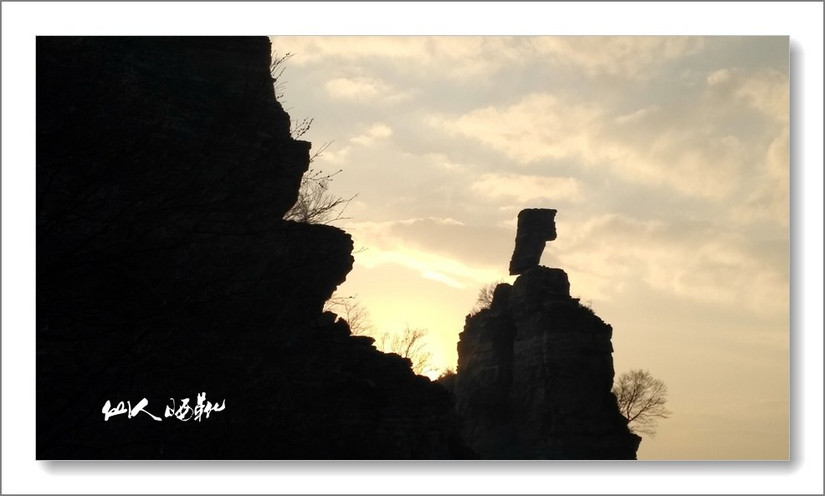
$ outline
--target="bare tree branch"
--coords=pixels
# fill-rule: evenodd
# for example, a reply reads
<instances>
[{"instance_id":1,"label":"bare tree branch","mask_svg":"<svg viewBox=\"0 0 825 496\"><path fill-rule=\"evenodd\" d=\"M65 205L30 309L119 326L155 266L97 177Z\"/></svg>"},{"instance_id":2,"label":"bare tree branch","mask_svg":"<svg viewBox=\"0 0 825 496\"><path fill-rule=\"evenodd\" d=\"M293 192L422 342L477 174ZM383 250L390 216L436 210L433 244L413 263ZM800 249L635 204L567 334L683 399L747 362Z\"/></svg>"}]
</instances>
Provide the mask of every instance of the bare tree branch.
<instances>
[{"instance_id":1,"label":"bare tree branch","mask_svg":"<svg viewBox=\"0 0 825 496\"><path fill-rule=\"evenodd\" d=\"M472 314L476 314L482 310L487 309L491 307L496 287L504 281L499 280L487 284L481 287L478 293L476 303L471 312Z\"/></svg>"},{"instance_id":2,"label":"bare tree branch","mask_svg":"<svg viewBox=\"0 0 825 496\"><path fill-rule=\"evenodd\" d=\"M324 307L324 311L331 311L342 317L348 324L353 335L364 335L368 336L373 333L374 327L369 312L357 299L357 295L353 296L341 296L333 295L327 302Z\"/></svg>"},{"instance_id":3,"label":"bare tree branch","mask_svg":"<svg viewBox=\"0 0 825 496\"><path fill-rule=\"evenodd\" d=\"M617 379L612 391L616 397L620 411L627 420L630 428L633 432L646 434L654 438L659 419L666 419L673 413L665 407L667 400L667 386L660 380L654 378L647 370L635 369L620 375Z\"/></svg>"},{"instance_id":4,"label":"bare tree branch","mask_svg":"<svg viewBox=\"0 0 825 496\"><path fill-rule=\"evenodd\" d=\"M346 218L342 215L348 205L357 195L347 198L339 197L329 192L329 185L334 177L341 172L340 170L332 174L325 174L317 170L310 169L303 177L300 186L298 198L296 202L283 218L299 222L316 224L333 222Z\"/></svg>"},{"instance_id":5,"label":"bare tree branch","mask_svg":"<svg viewBox=\"0 0 825 496\"><path fill-rule=\"evenodd\" d=\"M432 357L432 353L426 349L426 344L424 340L428 332L427 329L419 328L412 328L408 326L399 333L386 332L381 336L380 343L380 349L386 353L395 353L405 358L409 359L412 363L412 369L414 373L421 375L435 370L431 363Z\"/></svg>"}]
</instances>

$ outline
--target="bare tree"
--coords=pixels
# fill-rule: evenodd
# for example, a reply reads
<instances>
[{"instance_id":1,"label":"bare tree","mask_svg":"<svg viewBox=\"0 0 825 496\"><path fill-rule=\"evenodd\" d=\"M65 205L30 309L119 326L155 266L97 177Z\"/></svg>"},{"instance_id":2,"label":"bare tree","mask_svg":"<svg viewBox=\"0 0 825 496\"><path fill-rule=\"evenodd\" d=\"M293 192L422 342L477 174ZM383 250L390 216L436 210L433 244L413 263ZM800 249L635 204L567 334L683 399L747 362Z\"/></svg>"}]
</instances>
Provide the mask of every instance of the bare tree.
<instances>
[{"instance_id":1,"label":"bare tree","mask_svg":"<svg viewBox=\"0 0 825 496\"><path fill-rule=\"evenodd\" d=\"M415 374L422 375L436 370L431 364L432 353L428 351L425 340L428 330L423 328L413 328L406 326L401 332L393 332L387 331L380 334L376 333L368 310L357 300L357 296L341 296L333 295L324 306L324 310L334 312L348 322L352 334L372 337L375 341L376 348L385 353L394 353L408 359L412 362L412 369Z\"/></svg>"},{"instance_id":2,"label":"bare tree","mask_svg":"<svg viewBox=\"0 0 825 496\"><path fill-rule=\"evenodd\" d=\"M617 399L620 411L627 420L631 431L646 434L654 438L659 419L668 419L672 412L665 407L668 390L666 385L661 380L654 378L647 370L635 369L620 375L617 379L612 391Z\"/></svg>"},{"instance_id":3,"label":"bare tree","mask_svg":"<svg viewBox=\"0 0 825 496\"><path fill-rule=\"evenodd\" d=\"M343 218L343 211L349 203L355 196L348 198L340 197L331 193L328 188L333 179L341 170L330 174L322 172L316 169L310 169L302 177L296 202L285 215L285 219L299 222L320 224L334 222ZM292 57L293 53L287 53L281 57L275 52L270 65L270 73L273 84L276 100L283 104L285 103L283 97L285 62ZM314 121L314 118L303 118L291 124L290 134L295 139L300 139L309 131ZM309 164L313 163L332 143L326 143L310 157Z\"/></svg>"},{"instance_id":4,"label":"bare tree","mask_svg":"<svg viewBox=\"0 0 825 496\"><path fill-rule=\"evenodd\" d=\"M310 169L302 178L297 201L284 216L285 219L300 222L317 224L334 222L343 219L343 213L346 207L355 196L348 198L340 197L331 193L329 187L332 180L341 170L329 175L317 170Z\"/></svg>"},{"instance_id":5,"label":"bare tree","mask_svg":"<svg viewBox=\"0 0 825 496\"><path fill-rule=\"evenodd\" d=\"M273 85L275 97L279 102L283 102L283 91L284 87L283 74L286 68L284 64L287 60L291 58L294 54L288 52L284 55L280 57L277 53L273 53L270 65L270 73Z\"/></svg>"},{"instance_id":6,"label":"bare tree","mask_svg":"<svg viewBox=\"0 0 825 496\"><path fill-rule=\"evenodd\" d=\"M324 310L334 312L347 321L353 335L370 335L374 332L374 327L368 310L357 300L357 296L339 296L333 295L324 306Z\"/></svg>"},{"instance_id":7,"label":"bare tree","mask_svg":"<svg viewBox=\"0 0 825 496\"><path fill-rule=\"evenodd\" d=\"M414 373L421 375L434 370L431 363L432 355L426 348L426 344L424 340L428 332L427 329L419 328L412 328L407 326L399 333L385 332L381 337L379 346L381 350L386 353L395 353L405 358L409 359L412 363L412 369Z\"/></svg>"},{"instance_id":8,"label":"bare tree","mask_svg":"<svg viewBox=\"0 0 825 496\"><path fill-rule=\"evenodd\" d=\"M491 307L496 287L504 281L499 280L487 284L481 287L478 293L476 303L471 313L475 314L484 309L487 309Z\"/></svg>"}]
</instances>

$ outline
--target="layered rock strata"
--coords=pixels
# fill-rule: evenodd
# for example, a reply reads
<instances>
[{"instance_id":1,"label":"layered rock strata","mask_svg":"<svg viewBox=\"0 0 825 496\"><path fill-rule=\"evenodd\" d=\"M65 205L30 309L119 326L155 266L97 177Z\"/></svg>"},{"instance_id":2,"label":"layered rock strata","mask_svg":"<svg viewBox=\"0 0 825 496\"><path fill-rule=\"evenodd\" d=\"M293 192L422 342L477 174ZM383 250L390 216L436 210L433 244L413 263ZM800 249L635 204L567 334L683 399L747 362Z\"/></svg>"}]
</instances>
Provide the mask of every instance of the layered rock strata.
<instances>
[{"instance_id":1,"label":"layered rock strata","mask_svg":"<svg viewBox=\"0 0 825 496\"><path fill-rule=\"evenodd\" d=\"M635 459L640 438L628 430L627 421L620 413L611 388L614 375L611 344L612 328L571 296L567 274L560 269L536 265L525 267L512 285L504 283L497 285L491 306L467 317L458 345L458 366L454 389L465 441L484 459ZM528 224L521 219L534 214L520 215L519 232ZM548 234L549 228L540 236L532 236L535 241Z\"/></svg>"}]
</instances>

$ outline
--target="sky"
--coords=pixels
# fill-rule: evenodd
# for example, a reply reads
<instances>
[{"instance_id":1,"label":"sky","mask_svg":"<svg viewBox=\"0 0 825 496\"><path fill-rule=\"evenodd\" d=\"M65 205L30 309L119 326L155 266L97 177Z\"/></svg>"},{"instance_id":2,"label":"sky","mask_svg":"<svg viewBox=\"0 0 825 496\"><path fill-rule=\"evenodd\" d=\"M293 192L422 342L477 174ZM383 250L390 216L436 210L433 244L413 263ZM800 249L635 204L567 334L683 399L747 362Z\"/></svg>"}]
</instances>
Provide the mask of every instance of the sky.
<instances>
[{"instance_id":1,"label":"sky","mask_svg":"<svg viewBox=\"0 0 825 496\"><path fill-rule=\"evenodd\" d=\"M496 281L513 282L507 271L514 244L517 213L525 207L556 208L557 240L547 243L541 264L567 271L572 292L612 326L616 374L641 367L668 384L671 418L660 422L656 438L645 437L638 452L640 460L788 459L789 442L789 37L590 37L306 36L272 38L275 56L290 54L279 83L283 103L295 123L309 117L315 120L306 136L316 151L327 145L311 167L335 175L329 191L352 200L337 225L355 239L355 265L337 295L354 297L368 311L376 330L396 332L407 326L428 329L427 342L437 369L456 368L458 336L482 286Z\"/></svg>"}]
</instances>

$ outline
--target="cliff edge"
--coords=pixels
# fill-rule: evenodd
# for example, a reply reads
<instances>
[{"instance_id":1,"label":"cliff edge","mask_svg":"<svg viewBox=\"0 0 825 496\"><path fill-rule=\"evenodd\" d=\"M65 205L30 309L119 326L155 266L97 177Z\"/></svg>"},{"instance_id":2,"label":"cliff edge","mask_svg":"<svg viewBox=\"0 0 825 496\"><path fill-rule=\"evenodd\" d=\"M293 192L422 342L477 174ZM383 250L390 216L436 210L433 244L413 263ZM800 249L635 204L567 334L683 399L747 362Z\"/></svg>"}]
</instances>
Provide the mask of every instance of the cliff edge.
<instances>
[{"instance_id":1,"label":"cliff edge","mask_svg":"<svg viewBox=\"0 0 825 496\"><path fill-rule=\"evenodd\" d=\"M457 433L452 397L441 387L411 372L408 360L376 351L370 338L352 336L347 323L323 311L323 305L352 268L352 239L338 228L285 221L283 217L296 200L302 175L308 168L310 143L292 138L290 118L274 96L269 39L253 37L37 37L37 459L356 459L454 458L466 455ZM212 412L196 411L202 394Z\"/></svg>"}]
</instances>

